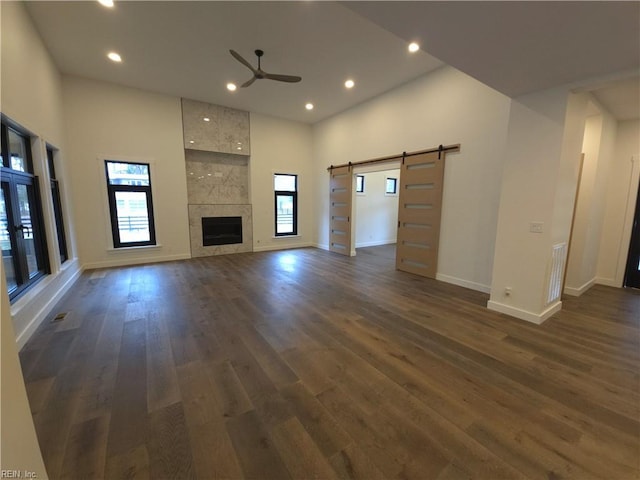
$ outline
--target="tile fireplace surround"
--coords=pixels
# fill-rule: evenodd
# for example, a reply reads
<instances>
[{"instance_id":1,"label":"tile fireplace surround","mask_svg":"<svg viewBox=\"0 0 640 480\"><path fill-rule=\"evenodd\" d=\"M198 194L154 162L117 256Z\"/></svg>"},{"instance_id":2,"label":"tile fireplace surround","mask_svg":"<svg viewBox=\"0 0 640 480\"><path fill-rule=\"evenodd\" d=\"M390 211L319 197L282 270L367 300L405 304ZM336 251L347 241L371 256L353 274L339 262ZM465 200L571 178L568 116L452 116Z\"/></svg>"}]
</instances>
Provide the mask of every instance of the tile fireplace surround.
<instances>
[{"instance_id":1,"label":"tile fireplace surround","mask_svg":"<svg viewBox=\"0 0 640 480\"><path fill-rule=\"evenodd\" d=\"M189 223L191 242L191 249L192 257L199 257L252 251L253 242L252 227L252 210L251 205L189 205ZM201 219L204 217L229 217L232 216L242 216L243 243L222 245L203 246L202 236L202 223Z\"/></svg>"},{"instance_id":2,"label":"tile fireplace surround","mask_svg":"<svg viewBox=\"0 0 640 480\"><path fill-rule=\"evenodd\" d=\"M249 201L249 124L248 113L229 109L224 107L183 99L183 120L187 182L189 225L192 257L199 257L253 251L252 215L252 207ZM242 217L242 243L234 244L203 246L202 217ZM241 144L243 148L241 153L232 146ZM209 117L209 121L202 120Z\"/></svg>"}]
</instances>

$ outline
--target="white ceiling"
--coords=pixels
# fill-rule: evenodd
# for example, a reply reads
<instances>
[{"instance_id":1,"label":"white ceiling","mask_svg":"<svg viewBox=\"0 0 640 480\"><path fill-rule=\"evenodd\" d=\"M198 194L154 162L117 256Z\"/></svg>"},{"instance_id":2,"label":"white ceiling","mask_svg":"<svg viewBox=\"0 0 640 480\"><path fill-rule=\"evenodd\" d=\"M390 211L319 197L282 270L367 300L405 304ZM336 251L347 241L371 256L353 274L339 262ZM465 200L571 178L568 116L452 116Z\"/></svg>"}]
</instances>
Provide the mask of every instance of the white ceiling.
<instances>
[{"instance_id":1,"label":"white ceiling","mask_svg":"<svg viewBox=\"0 0 640 480\"><path fill-rule=\"evenodd\" d=\"M117 2L114 9L107 9L95 2L27 2L27 8L61 72L310 123L314 123L396 87L443 65L437 57L505 94L513 96L575 81L640 68L640 2L299 2ZM292 84L261 80L232 94L224 87L229 80L240 84L251 77L250 71L231 57L227 50L234 49L254 64L253 50L259 48L265 51L261 66L268 72L303 76L302 83ZM626 93L608 94L602 85L596 95L603 105L630 103L628 94L638 90L638 79L627 85ZM113 64L104 57L108 50L117 50L124 58L123 64ZM411 40L419 40L423 49L415 54L407 53L406 45ZM356 87L349 91L342 86L347 77L355 79ZM303 108L309 100L317 106L311 113ZM616 116L633 114L633 106L625 112L612 111ZM635 102L635 119L640 109Z\"/></svg>"},{"instance_id":2,"label":"white ceiling","mask_svg":"<svg viewBox=\"0 0 640 480\"><path fill-rule=\"evenodd\" d=\"M116 0L115 8L108 9L95 2L27 2L27 8L56 63L62 72L305 122L316 122L440 67L442 63L423 51L410 54L404 41L337 3L326 2L120 2ZM240 86L253 75L229 54L229 49L234 49L255 66L254 49L263 49L262 68L268 72L303 76L303 81L294 85L261 79L248 88L229 93L225 85L231 81ZM123 64L114 64L104 57L109 50L117 50L123 57ZM346 90L343 85L348 77L357 82L353 90ZM307 102L315 103L315 109L309 113L304 107Z\"/></svg>"},{"instance_id":3,"label":"white ceiling","mask_svg":"<svg viewBox=\"0 0 640 480\"><path fill-rule=\"evenodd\" d=\"M408 41L417 41L431 54L501 92L512 97L552 87L613 74L625 79L622 81L613 80L608 84L598 83L595 95L602 105L621 121L640 117L640 1L522 1L516 2L450 1L383 2L363 1L359 2L342 2L349 8L389 31ZM581 85L581 90L591 90L588 85Z\"/></svg>"},{"instance_id":4,"label":"white ceiling","mask_svg":"<svg viewBox=\"0 0 640 480\"><path fill-rule=\"evenodd\" d=\"M636 77L615 82L604 87L593 90L592 93L598 101L601 104L619 120L632 120L640 118L640 78Z\"/></svg>"}]
</instances>

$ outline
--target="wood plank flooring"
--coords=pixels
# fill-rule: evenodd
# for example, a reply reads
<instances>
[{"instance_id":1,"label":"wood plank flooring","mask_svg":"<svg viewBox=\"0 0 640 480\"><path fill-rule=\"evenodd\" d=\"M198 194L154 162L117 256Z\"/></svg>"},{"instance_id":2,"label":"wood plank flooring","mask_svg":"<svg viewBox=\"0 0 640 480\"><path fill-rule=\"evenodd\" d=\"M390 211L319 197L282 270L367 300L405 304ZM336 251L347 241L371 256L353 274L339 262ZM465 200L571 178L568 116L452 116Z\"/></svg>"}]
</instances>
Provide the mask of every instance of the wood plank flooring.
<instances>
[{"instance_id":1,"label":"wood plank flooring","mask_svg":"<svg viewBox=\"0 0 640 480\"><path fill-rule=\"evenodd\" d=\"M596 286L579 298L564 299L564 310L539 327L486 310L484 294L394 270L392 247L374 247L349 258L314 249L230 255L151 265L86 272L23 349L20 356L37 433L50 478L251 479L533 479L638 479L640 452L640 292ZM63 321L51 322L57 312L68 312Z\"/></svg>"}]
</instances>

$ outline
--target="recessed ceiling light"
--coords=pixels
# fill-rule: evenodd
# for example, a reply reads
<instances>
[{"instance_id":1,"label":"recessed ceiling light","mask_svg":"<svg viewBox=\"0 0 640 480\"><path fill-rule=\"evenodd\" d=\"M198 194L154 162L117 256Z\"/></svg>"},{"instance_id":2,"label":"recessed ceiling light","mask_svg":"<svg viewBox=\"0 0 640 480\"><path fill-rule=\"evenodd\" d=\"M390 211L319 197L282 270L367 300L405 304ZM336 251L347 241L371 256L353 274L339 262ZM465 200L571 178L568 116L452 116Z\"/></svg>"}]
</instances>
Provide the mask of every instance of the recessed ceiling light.
<instances>
[{"instance_id":1,"label":"recessed ceiling light","mask_svg":"<svg viewBox=\"0 0 640 480\"><path fill-rule=\"evenodd\" d=\"M417 52L420 48L419 44L413 42L409 44L408 48L409 52L413 52L411 53Z\"/></svg>"},{"instance_id":2,"label":"recessed ceiling light","mask_svg":"<svg viewBox=\"0 0 640 480\"><path fill-rule=\"evenodd\" d=\"M190 144L194 144L194 141L192 140L189 141Z\"/></svg>"},{"instance_id":3,"label":"recessed ceiling light","mask_svg":"<svg viewBox=\"0 0 640 480\"><path fill-rule=\"evenodd\" d=\"M349 89L353 88L355 84L353 80L351 79L349 79L345 81L345 84L344 84L347 89Z\"/></svg>"},{"instance_id":4,"label":"recessed ceiling light","mask_svg":"<svg viewBox=\"0 0 640 480\"><path fill-rule=\"evenodd\" d=\"M306 109L308 110L312 110L314 107L315 106L311 103L307 103L305 106Z\"/></svg>"},{"instance_id":5,"label":"recessed ceiling light","mask_svg":"<svg viewBox=\"0 0 640 480\"><path fill-rule=\"evenodd\" d=\"M205 117L202 119L206 122L209 122L210 120L210 118L206 117Z\"/></svg>"},{"instance_id":6,"label":"recessed ceiling light","mask_svg":"<svg viewBox=\"0 0 640 480\"><path fill-rule=\"evenodd\" d=\"M226 86L229 91L235 91L237 88L237 86L233 83L228 83Z\"/></svg>"},{"instance_id":7,"label":"recessed ceiling light","mask_svg":"<svg viewBox=\"0 0 640 480\"><path fill-rule=\"evenodd\" d=\"M114 6L114 1L112 0L98 0L98 2L102 5L106 7L111 8Z\"/></svg>"},{"instance_id":8,"label":"recessed ceiling light","mask_svg":"<svg viewBox=\"0 0 640 480\"><path fill-rule=\"evenodd\" d=\"M122 58L121 57L118 53L114 52L109 52L107 55L108 58L114 62L122 62Z\"/></svg>"}]
</instances>

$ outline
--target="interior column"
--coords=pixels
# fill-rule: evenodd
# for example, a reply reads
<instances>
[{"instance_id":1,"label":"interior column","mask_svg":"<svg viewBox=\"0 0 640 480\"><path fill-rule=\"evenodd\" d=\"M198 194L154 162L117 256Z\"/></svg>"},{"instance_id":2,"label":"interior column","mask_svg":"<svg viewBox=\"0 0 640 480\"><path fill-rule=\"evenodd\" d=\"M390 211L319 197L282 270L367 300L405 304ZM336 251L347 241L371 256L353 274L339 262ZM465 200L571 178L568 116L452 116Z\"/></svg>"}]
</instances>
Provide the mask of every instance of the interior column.
<instances>
[{"instance_id":1,"label":"interior column","mask_svg":"<svg viewBox=\"0 0 640 480\"><path fill-rule=\"evenodd\" d=\"M496 239L491 294L487 308L539 324L561 308L560 295L566 260L566 248L569 238L579 170L581 149L587 103L586 94L571 94L567 88L557 88L520 96L512 100L510 114Z\"/></svg>"}]
</instances>

